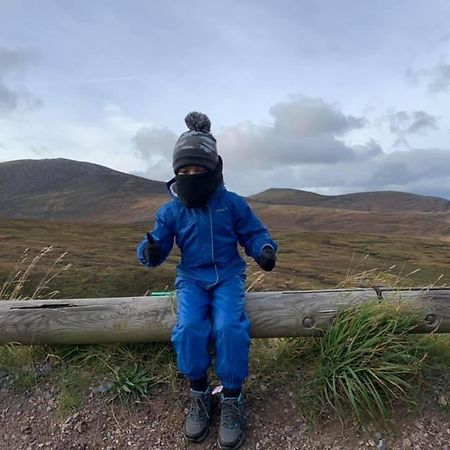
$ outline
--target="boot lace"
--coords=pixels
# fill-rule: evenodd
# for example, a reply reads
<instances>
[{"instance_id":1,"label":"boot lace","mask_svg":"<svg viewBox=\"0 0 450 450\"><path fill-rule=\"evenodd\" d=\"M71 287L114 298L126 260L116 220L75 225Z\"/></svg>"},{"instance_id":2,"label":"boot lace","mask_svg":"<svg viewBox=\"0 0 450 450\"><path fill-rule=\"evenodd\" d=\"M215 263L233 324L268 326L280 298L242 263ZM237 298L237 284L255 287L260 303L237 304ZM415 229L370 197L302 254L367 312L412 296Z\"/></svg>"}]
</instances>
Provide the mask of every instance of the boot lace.
<instances>
[{"instance_id":1,"label":"boot lace","mask_svg":"<svg viewBox=\"0 0 450 450\"><path fill-rule=\"evenodd\" d=\"M236 428L240 425L241 412L238 405L238 401L234 399L224 399L222 405L221 417L221 421L224 427L231 429Z\"/></svg>"},{"instance_id":2,"label":"boot lace","mask_svg":"<svg viewBox=\"0 0 450 450\"><path fill-rule=\"evenodd\" d=\"M191 398L190 405L188 413L189 417L198 422L201 422L209 418L208 409L206 403L206 399L204 394L198 394L192 393Z\"/></svg>"}]
</instances>

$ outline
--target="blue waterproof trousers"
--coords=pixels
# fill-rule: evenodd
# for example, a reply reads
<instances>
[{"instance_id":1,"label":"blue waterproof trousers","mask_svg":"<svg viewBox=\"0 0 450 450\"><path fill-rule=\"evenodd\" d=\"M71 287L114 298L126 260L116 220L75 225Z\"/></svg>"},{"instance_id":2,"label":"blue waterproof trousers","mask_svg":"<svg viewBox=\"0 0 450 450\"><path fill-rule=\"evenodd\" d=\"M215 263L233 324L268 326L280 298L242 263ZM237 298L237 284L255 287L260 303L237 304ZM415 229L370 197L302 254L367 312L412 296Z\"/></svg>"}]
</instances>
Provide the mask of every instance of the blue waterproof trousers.
<instances>
[{"instance_id":1,"label":"blue waterproof trousers","mask_svg":"<svg viewBox=\"0 0 450 450\"><path fill-rule=\"evenodd\" d=\"M172 340L177 356L178 369L191 380L199 379L205 376L212 360L208 348L211 343L215 351L215 365L216 373L224 387L230 389L240 389L248 374L248 356L250 340L250 323L244 310L245 296L245 275L237 275L210 287L204 285L197 281L181 278L177 282L177 322L172 333Z\"/></svg>"}]
</instances>

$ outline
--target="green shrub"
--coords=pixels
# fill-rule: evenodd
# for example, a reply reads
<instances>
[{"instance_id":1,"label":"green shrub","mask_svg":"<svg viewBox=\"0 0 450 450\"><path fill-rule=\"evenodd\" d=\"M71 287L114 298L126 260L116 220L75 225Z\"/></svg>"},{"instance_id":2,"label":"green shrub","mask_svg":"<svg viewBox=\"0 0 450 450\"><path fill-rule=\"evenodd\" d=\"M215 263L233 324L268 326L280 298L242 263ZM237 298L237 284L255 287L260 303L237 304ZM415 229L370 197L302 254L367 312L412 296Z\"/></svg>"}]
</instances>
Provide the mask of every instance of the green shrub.
<instances>
[{"instance_id":1,"label":"green shrub","mask_svg":"<svg viewBox=\"0 0 450 450\"><path fill-rule=\"evenodd\" d=\"M320 340L320 350L313 379L303 387L300 399L303 414L310 418L315 418L330 407L341 416L351 410L360 424L369 418L374 419L380 416L386 420L391 405L395 401L408 399L408 391L412 388L414 377L419 374L426 354L419 340L409 334L414 327L415 314L405 311L401 304L396 305L374 302L370 302L356 308L342 310L333 321Z\"/></svg>"},{"instance_id":2,"label":"green shrub","mask_svg":"<svg viewBox=\"0 0 450 450\"><path fill-rule=\"evenodd\" d=\"M144 367L136 364L131 368L125 368L123 367L114 373L112 384L112 390L114 397L122 401L128 400L130 399L137 400L142 397L146 397L151 387L157 384L157 379L151 375L150 371Z\"/></svg>"}]
</instances>

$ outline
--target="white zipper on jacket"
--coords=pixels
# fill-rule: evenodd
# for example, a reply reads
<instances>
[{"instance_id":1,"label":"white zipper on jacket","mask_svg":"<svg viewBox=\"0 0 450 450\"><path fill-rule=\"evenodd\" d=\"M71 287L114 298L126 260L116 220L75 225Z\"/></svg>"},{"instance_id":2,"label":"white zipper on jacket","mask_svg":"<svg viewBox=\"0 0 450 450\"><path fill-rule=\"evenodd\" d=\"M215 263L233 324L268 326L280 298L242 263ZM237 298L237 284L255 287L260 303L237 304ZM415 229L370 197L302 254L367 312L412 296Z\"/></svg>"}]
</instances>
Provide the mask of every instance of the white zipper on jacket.
<instances>
[{"instance_id":1,"label":"white zipper on jacket","mask_svg":"<svg viewBox=\"0 0 450 450\"><path fill-rule=\"evenodd\" d=\"M214 249L213 232L213 226L212 215L211 210L209 206L207 206L209 212L210 222L210 228L211 234L210 232L211 238L211 251L212 261L214 265L216 276L216 282L210 285L213 286L218 283L219 279L217 267L215 263Z\"/></svg>"}]
</instances>

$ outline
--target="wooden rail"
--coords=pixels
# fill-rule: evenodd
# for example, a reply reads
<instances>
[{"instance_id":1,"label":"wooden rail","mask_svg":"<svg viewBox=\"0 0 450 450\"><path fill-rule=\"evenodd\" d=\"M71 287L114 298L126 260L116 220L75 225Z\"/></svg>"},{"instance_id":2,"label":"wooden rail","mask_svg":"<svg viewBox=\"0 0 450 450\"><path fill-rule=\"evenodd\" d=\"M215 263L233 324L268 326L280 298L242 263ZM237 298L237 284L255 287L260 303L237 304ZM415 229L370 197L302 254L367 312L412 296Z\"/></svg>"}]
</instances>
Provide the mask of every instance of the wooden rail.
<instances>
[{"instance_id":1,"label":"wooden rail","mask_svg":"<svg viewBox=\"0 0 450 450\"><path fill-rule=\"evenodd\" d=\"M0 345L14 342L24 344L86 344L99 343L168 341L175 321L176 300L168 296L56 300L0 301ZM347 289L251 293L247 294L246 310L252 323L251 336L258 338L301 336L317 335L319 330L327 327L340 308L349 307L374 299L389 302L405 302L408 307L422 311L416 332L450 332L450 288L370 289Z\"/></svg>"}]
</instances>

